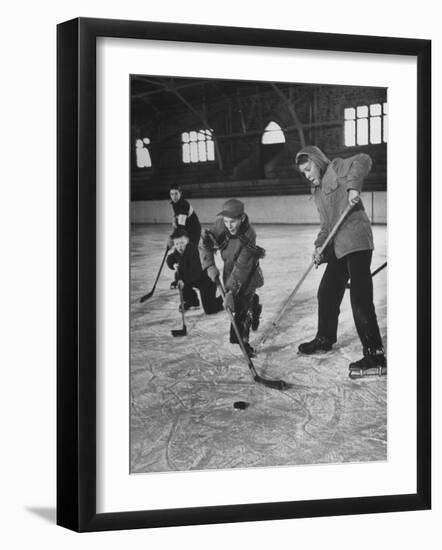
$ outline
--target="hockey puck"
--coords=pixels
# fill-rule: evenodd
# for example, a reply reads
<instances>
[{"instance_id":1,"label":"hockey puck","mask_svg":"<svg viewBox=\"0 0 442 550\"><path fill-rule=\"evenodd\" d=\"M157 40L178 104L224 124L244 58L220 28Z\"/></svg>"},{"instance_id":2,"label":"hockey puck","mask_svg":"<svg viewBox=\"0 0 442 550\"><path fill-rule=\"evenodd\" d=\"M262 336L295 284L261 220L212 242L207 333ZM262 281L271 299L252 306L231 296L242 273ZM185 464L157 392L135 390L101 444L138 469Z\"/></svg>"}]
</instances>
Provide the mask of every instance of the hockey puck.
<instances>
[{"instance_id":1,"label":"hockey puck","mask_svg":"<svg viewBox=\"0 0 442 550\"><path fill-rule=\"evenodd\" d=\"M237 401L233 403L233 407L236 409L243 410L245 410L249 405L250 404L244 401Z\"/></svg>"}]
</instances>

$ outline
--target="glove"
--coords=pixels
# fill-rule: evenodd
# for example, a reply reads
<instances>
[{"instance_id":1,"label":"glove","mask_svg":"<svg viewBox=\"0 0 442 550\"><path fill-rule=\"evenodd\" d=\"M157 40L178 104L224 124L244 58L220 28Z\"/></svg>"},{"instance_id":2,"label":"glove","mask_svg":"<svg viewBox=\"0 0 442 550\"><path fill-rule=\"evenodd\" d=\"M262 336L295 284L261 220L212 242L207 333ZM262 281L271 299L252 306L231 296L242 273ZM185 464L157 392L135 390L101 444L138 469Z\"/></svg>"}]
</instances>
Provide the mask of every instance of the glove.
<instances>
[{"instance_id":1,"label":"glove","mask_svg":"<svg viewBox=\"0 0 442 550\"><path fill-rule=\"evenodd\" d=\"M203 245L211 249L213 248L213 241L210 235L210 233L207 229L203 229L201 233L201 240Z\"/></svg>"},{"instance_id":2,"label":"glove","mask_svg":"<svg viewBox=\"0 0 442 550\"><path fill-rule=\"evenodd\" d=\"M225 309L229 309L232 313L235 311L235 306L234 297L231 291L230 291L225 294L224 303L224 305Z\"/></svg>"},{"instance_id":3,"label":"glove","mask_svg":"<svg viewBox=\"0 0 442 550\"><path fill-rule=\"evenodd\" d=\"M178 288L181 290L183 290L185 284L183 280L179 279L177 283Z\"/></svg>"},{"instance_id":4,"label":"glove","mask_svg":"<svg viewBox=\"0 0 442 550\"><path fill-rule=\"evenodd\" d=\"M215 283L220 274L219 271L215 265L212 265L207 268L207 273L210 279Z\"/></svg>"}]
</instances>

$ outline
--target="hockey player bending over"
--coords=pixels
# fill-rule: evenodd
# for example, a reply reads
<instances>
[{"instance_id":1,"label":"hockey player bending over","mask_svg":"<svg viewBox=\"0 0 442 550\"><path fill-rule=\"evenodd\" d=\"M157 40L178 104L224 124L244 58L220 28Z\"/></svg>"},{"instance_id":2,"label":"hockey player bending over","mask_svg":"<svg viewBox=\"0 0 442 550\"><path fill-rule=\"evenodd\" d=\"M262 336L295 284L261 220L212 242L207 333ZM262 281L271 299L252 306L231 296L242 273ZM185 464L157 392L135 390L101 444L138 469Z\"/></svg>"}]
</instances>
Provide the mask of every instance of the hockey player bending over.
<instances>
[{"instance_id":1,"label":"hockey player bending over","mask_svg":"<svg viewBox=\"0 0 442 550\"><path fill-rule=\"evenodd\" d=\"M296 154L296 166L310 183L313 196L320 216L321 228L314 245L313 259L317 265L327 261L327 265L318 289L318 329L314 340L299 345L299 352L306 354L330 350L337 339L337 330L340 307L345 292L347 280L351 278L350 297L354 321L363 349L363 358L350 364L350 376L359 376L373 373L386 374L386 360L373 302L373 286L370 267L374 246L371 226L360 198L364 177L369 173L372 163L371 158L365 154L359 154L346 159L337 158L330 161L318 147L306 146ZM321 258L318 251L348 204L354 205Z\"/></svg>"},{"instance_id":2,"label":"hockey player bending over","mask_svg":"<svg viewBox=\"0 0 442 550\"><path fill-rule=\"evenodd\" d=\"M211 314L219 312L223 309L223 302L221 297L216 297L216 284L212 281L202 269L197 247L190 241L187 231L183 228L178 227L171 236L173 244L173 250L168 256L166 262L170 269L175 269L177 281L177 285L183 290L184 310L200 307L199 300L195 288L199 289L203 308L206 314Z\"/></svg>"},{"instance_id":3,"label":"hockey player bending over","mask_svg":"<svg viewBox=\"0 0 442 550\"><path fill-rule=\"evenodd\" d=\"M255 356L254 350L249 343L250 328L257 330L262 307L259 302L259 298L255 291L265 283L258 260L264 256L264 250L256 244L256 234L244 210L244 204L236 199L230 199L224 203L223 207L210 231L203 231L200 243L200 255L202 268L206 271L211 280L215 282L220 275L214 260L214 253L215 245L219 250L224 263L223 272L223 280L226 290L225 307L232 311L246 350L250 357ZM230 343L238 344L234 328L230 326Z\"/></svg>"}]
</instances>

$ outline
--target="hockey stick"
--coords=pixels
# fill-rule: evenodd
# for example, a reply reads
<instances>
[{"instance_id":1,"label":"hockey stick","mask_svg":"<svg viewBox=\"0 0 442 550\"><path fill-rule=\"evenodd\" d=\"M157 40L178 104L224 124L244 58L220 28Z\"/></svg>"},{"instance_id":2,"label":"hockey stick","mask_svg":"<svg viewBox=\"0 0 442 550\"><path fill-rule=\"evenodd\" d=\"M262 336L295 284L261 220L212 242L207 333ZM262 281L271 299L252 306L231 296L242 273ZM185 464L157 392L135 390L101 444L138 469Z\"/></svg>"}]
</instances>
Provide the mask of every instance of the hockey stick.
<instances>
[{"instance_id":1,"label":"hockey stick","mask_svg":"<svg viewBox=\"0 0 442 550\"><path fill-rule=\"evenodd\" d=\"M316 264L314 260L308 265L308 267L285 302L276 316L271 322L270 326L263 333L259 341L259 347L263 344L278 326L279 321L294 298L305 279ZM319 256L323 254L324 250L336 234L342 223L348 214L352 209L354 205L348 205L334 226L321 247L318 252Z\"/></svg>"},{"instance_id":2,"label":"hockey stick","mask_svg":"<svg viewBox=\"0 0 442 550\"><path fill-rule=\"evenodd\" d=\"M184 303L183 292L182 287L181 289L178 282L178 287L180 299L180 306L182 317L182 325L183 323L182 329L179 329L171 330L171 333L174 337L185 336L187 335L187 329L185 324L184 309Z\"/></svg>"},{"instance_id":3,"label":"hockey stick","mask_svg":"<svg viewBox=\"0 0 442 550\"><path fill-rule=\"evenodd\" d=\"M372 278L373 277L378 273L384 269L387 265L387 261L386 261L375 270L371 273ZM350 282L346 284L346 289L349 289L351 286L351 282Z\"/></svg>"},{"instance_id":4,"label":"hockey stick","mask_svg":"<svg viewBox=\"0 0 442 550\"><path fill-rule=\"evenodd\" d=\"M240 333L232 312L229 307L224 306L228 315L236 336L238 342L240 346L241 350L255 381L273 389L281 390L282 391L290 388L291 385L282 380L266 379L258 374L253 363L246 350ZM217 276L217 283L223 300L225 300L226 293L225 288L221 279Z\"/></svg>"},{"instance_id":5,"label":"hockey stick","mask_svg":"<svg viewBox=\"0 0 442 550\"><path fill-rule=\"evenodd\" d=\"M166 249L158 272L152 289L151 291L140 298L140 303L142 303L152 297L154 293L156 286L166 259L167 253L169 249L169 245L166 245Z\"/></svg>"}]
</instances>

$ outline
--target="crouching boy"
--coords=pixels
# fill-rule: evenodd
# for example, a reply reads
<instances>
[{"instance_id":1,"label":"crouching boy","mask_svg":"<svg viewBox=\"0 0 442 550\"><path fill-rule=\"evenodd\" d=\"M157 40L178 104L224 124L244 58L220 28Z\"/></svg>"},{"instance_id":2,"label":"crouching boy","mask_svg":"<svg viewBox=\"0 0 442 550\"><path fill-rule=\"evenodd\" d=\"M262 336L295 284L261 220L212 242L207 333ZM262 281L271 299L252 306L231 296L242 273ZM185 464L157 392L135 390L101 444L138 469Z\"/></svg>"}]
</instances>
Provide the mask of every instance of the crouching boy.
<instances>
[{"instance_id":1,"label":"crouching boy","mask_svg":"<svg viewBox=\"0 0 442 550\"><path fill-rule=\"evenodd\" d=\"M214 260L214 250L216 246L219 250L224 263L223 270L223 280L226 291L225 305L234 313L234 319L238 328L246 349L250 357L256 356L254 350L249 343L250 328L257 330L262 309L256 289L263 286L264 280L258 260L264 256L264 250L256 244L256 234L244 210L244 204L236 199L230 199L224 203L223 207L210 231L203 231L199 247L202 269L206 271L211 280L215 282L220 275ZM234 329L230 326L230 342L237 344L237 339Z\"/></svg>"},{"instance_id":2,"label":"crouching boy","mask_svg":"<svg viewBox=\"0 0 442 550\"><path fill-rule=\"evenodd\" d=\"M184 304L184 310L199 307L200 303L195 288L199 289L204 312L208 314L216 313L223 309L222 297L216 297L216 284L212 281L202 269L197 247L189 241L189 237L187 232L184 228L178 227L172 234L173 250L168 256L166 261L169 268L175 270L178 283L182 289Z\"/></svg>"}]
</instances>

